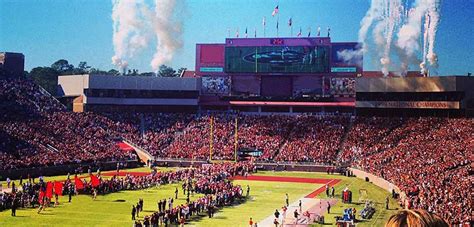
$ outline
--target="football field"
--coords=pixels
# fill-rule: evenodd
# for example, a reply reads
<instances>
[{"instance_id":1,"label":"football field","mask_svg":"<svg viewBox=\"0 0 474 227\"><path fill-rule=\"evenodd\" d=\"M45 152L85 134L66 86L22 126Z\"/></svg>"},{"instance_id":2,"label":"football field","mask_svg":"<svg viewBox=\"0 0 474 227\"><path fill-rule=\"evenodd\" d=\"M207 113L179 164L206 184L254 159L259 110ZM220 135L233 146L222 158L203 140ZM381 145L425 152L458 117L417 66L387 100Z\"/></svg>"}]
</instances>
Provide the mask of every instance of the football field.
<instances>
[{"instance_id":1,"label":"football field","mask_svg":"<svg viewBox=\"0 0 474 227\"><path fill-rule=\"evenodd\" d=\"M290 204L306 197L325 199L324 184L306 182L313 182L337 180L339 182L335 185L337 202L331 210L331 214L323 213L327 224L335 225L335 216L341 215L344 208L355 207L359 212L363 207L363 203L343 204L339 199L341 191L346 187L353 191L353 201L358 202L359 189L366 189L369 198L376 203L376 212L372 219L360 222L359 226L379 226L384 224L386 219L396 210L385 210L384 205L385 198L389 193L365 181L352 177L350 178L338 175L328 175L324 173L290 172L278 172L267 171L254 174L257 179L242 179L234 180L234 184L241 185L245 192L248 184L250 188L250 196L248 200L238 205L224 208L218 211L213 218L209 218L203 213L199 216L195 216L185 225L194 226L248 226L248 221L251 216L255 222L259 222L272 215L275 210L285 205L285 193L289 195ZM38 214L36 209L27 208L18 210L16 217L10 217L11 211L7 210L0 213L0 226L131 226L133 223L131 219L131 208L141 197L144 201L144 211L139 215L141 219L157 210L157 201L174 195L175 188L181 189L181 184L171 184L143 190L124 191L98 196L96 200L87 195L74 196L72 203L67 203L67 197L60 197L60 205L56 207L51 207ZM179 197L175 204L179 205L185 203L186 197L180 192ZM58 180L65 179L65 175L56 177L47 177L46 180ZM301 182L295 182L268 180L269 179L294 179ZM147 168L127 170L135 172L149 172ZM391 201L391 207L396 207L395 201ZM323 192L316 195L321 187ZM4 189L7 185L2 181ZM198 198L198 194L190 199Z\"/></svg>"}]
</instances>

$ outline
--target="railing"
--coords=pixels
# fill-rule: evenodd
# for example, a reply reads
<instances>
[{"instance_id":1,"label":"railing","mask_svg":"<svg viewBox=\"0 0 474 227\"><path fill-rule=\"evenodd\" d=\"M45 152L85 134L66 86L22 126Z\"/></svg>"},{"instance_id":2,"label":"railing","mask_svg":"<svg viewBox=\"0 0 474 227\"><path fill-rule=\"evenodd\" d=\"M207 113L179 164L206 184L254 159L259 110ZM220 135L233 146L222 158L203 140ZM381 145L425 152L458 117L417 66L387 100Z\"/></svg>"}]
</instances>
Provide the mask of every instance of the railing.
<instances>
[{"instance_id":1,"label":"railing","mask_svg":"<svg viewBox=\"0 0 474 227\"><path fill-rule=\"evenodd\" d=\"M266 165L286 165L305 166L309 166L330 167L334 167L334 165L325 163L309 162L291 162L277 161L279 162L271 161L262 161L260 160L253 162L257 165L265 164ZM193 159L189 158L174 158L160 157L156 157L155 156L154 161L163 162L207 162L208 160L207 158L203 158L201 159L197 158ZM213 159L213 161L233 161L235 160L217 159Z\"/></svg>"},{"instance_id":2,"label":"railing","mask_svg":"<svg viewBox=\"0 0 474 227\"><path fill-rule=\"evenodd\" d=\"M149 153L149 152L137 145L129 141L124 139L123 142L130 146L134 148L141 160L145 162L146 163L151 162L155 160L154 156Z\"/></svg>"},{"instance_id":3,"label":"railing","mask_svg":"<svg viewBox=\"0 0 474 227\"><path fill-rule=\"evenodd\" d=\"M40 92L44 95L48 96L54 100L61 106L64 108L62 109L67 109L67 107L58 100L46 90L42 87L43 86L38 85Z\"/></svg>"},{"instance_id":4,"label":"railing","mask_svg":"<svg viewBox=\"0 0 474 227\"><path fill-rule=\"evenodd\" d=\"M33 167L16 169L12 169L0 170L0 180L4 180L8 177L12 179L26 178L28 175L32 177L45 176L52 176L63 175L68 173L73 174L79 169L85 170L87 172L87 168L91 168L92 171L96 171L99 167L103 171L112 170L116 169L117 163L121 163L123 168L134 168L139 166L139 163L135 160L126 160L124 161L116 161L92 162L87 162L75 163L59 165L49 166Z\"/></svg>"}]
</instances>

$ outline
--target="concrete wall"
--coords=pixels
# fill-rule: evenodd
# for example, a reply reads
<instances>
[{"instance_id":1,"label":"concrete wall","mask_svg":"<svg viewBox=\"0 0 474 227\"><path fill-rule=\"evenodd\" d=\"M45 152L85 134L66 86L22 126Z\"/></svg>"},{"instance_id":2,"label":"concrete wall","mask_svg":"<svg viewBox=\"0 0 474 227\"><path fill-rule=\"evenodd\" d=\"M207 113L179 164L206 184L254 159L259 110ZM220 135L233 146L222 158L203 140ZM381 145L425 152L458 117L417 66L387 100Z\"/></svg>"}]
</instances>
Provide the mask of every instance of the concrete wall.
<instances>
[{"instance_id":1,"label":"concrete wall","mask_svg":"<svg viewBox=\"0 0 474 227\"><path fill-rule=\"evenodd\" d=\"M161 90L192 91L199 91L201 85L200 78L192 78L170 77L154 77L132 76L124 76L102 75L89 75L89 88L104 89L110 89L151 90Z\"/></svg>"},{"instance_id":2,"label":"concrete wall","mask_svg":"<svg viewBox=\"0 0 474 227\"><path fill-rule=\"evenodd\" d=\"M67 75L58 77L59 95L64 96L78 96L83 94L84 89L90 88L93 89L118 89L141 90L163 90L168 91L172 90L179 91L199 91L201 86L200 78L163 77L124 76L104 75L91 75L85 74L83 75Z\"/></svg>"},{"instance_id":3,"label":"concrete wall","mask_svg":"<svg viewBox=\"0 0 474 227\"><path fill-rule=\"evenodd\" d=\"M58 79L58 96L79 96L83 94L83 90L87 88L88 88L89 82L89 77L88 73L83 75L71 75L59 76Z\"/></svg>"},{"instance_id":4,"label":"concrete wall","mask_svg":"<svg viewBox=\"0 0 474 227\"><path fill-rule=\"evenodd\" d=\"M391 193L394 188L395 192L400 194L400 198L403 203L404 203L406 197L405 193L400 190L397 186L386 180L370 173L365 172L365 171L354 168L349 168L357 178L364 179L368 178L370 182L379 187L386 190Z\"/></svg>"}]
</instances>

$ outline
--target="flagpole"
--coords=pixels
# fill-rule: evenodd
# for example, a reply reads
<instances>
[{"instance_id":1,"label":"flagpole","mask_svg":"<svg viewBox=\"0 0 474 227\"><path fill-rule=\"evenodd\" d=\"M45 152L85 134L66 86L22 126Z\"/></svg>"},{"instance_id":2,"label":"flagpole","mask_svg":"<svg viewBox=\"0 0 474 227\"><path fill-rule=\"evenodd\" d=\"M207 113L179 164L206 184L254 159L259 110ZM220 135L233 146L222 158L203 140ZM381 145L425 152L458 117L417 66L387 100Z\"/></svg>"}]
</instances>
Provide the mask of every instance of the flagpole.
<instances>
[{"instance_id":1,"label":"flagpole","mask_svg":"<svg viewBox=\"0 0 474 227\"><path fill-rule=\"evenodd\" d=\"M263 37L266 37L266 19L267 18L263 17Z\"/></svg>"},{"instance_id":2,"label":"flagpole","mask_svg":"<svg viewBox=\"0 0 474 227\"><path fill-rule=\"evenodd\" d=\"M277 37L279 37L279 11L277 14Z\"/></svg>"}]
</instances>

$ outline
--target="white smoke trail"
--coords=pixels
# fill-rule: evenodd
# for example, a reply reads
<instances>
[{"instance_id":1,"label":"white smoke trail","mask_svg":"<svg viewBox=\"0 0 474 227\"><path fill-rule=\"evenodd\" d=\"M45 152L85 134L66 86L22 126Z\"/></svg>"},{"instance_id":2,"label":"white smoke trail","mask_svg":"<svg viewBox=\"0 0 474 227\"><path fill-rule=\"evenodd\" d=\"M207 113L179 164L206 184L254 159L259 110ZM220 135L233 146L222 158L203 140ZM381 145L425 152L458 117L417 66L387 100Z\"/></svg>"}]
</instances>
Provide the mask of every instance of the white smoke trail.
<instances>
[{"instance_id":1,"label":"white smoke trail","mask_svg":"<svg viewBox=\"0 0 474 227\"><path fill-rule=\"evenodd\" d=\"M430 5L429 9L428 14L430 21L429 31L428 36L429 50L428 48L427 58L430 63L431 66L437 67L438 65L438 61L436 53L434 51L435 45L435 41L437 29L440 17L437 9L438 7L435 1Z\"/></svg>"},{"instance_id":2,"label":"white smoke trail","mask_svg":"<svg viewBox=\"0 0 474 227\"><path fill-rule=\"evenodd\" d=\"M386 9L385 10L387 13L385 20L386 20L386 31L385 48L383 54L383 56L380 61L382 65L382 71L385 76L387 76L389 72L389 68L391 64L391 49L394 31L399 24L402 18L403 8L401 0L390 0Z\"/></svg>"},{"instance_id":3,"label":"white smoke trail","mask_svg":"<svg viewBox=\"0 0 474 227\"><path fill-rule=\"evenodd\" d=\"M167 62L171 61L176 51L182 47L182 41L181 37L182 31L182 23L179 19L179 15L175 15L176 11L177 4L176 0L155 0L155 15L153 23L153 28L157 40L157 44L156 51L151 62L151 65L154 71L157 71L160 65Z\"/></svg>"},{"instance_id":4,"label":"white smoke trail","mask_svg":"<svg viewBox=\"0 0 474 227\"><path fill-rule=\"evenodd\" d=\"M437 8L436 0L417 0L414 7L408 17L407 23L402 26L398 34L398 38L397 45L400 49L404 50L406 58L400 60L408 65L408 60L413 58L419 50L420 46L417 41L420 38L423 16L425 16L425 21L424 28L425 28L423 44L423 58L420 65L422 73L426 73L428 69L426 67L426 58L428 58L432 66L437 66L437 57L434 51L434 44L438 21L439 21L439 15ZM426 53L426 49L428 49L428 53Z\"/></svg>"},{"instance_id":5,"label":"white smoke trail","mask_svg":"<svg viewBox=\"0 0 474 227\"><path fill-rule=\"evenodd\" d=\"M372 0L371 5L369 9L364 17L361 21L361 27L359 31L358 37L358 41L362 43L362 50L365 54L368 50L367 39L367 34L371 26L376 19L381 17L383 10L383 4L384 4L383 0Z\"/></svg>"},{"instance_id":6,"label":"white smoke trail","mask_svg":"<svg viewBox=\"0 0 474 227\"><path fill-rule=\"evenodd\" d=\"M124 69L128 66L128 62L125 59L133 56L146 47L147 47L151 36L146 32L148 23L144 17L143 12L147 7L143 0L113 0L112 18L113 22L113 41L115 54L112 58L112 63L122 69Z\"/></svg>"},{"instance_id":7,"label":"white smoke trail","mask_svg":"<svg viewBox=\"0 0 474 227\"><path fill-rule=\"evenodd\" d=\"M354 50L342 50L337 53L339 59L340 59L347 63L352 64L356 64L362 66L363 62L362 61L363 55L369 52L369 45L367 39L367 35L372 24L382 16L384 0L372 0L371 5L369 9L364 17L360 22L360 26L358 37L358 42L362 44L358 49Z\"/></svg>"},{"instance_id":8,"label":"white smoke trail","mask_svg":"<svg viewBox=\"0 0 474 227\"><path fill-rule=\"evenodd\" d=\"M418 42L421 37L423 17L426 23L424 38L423 49L423 59L428 59L431 66L437 66L437 57L434 51L435 36L439 19L439 6L437 6L439 0L371 0L370 7L361 21L361 25L359 31L358 40L361 44L361 49L357 50L344 50L337 53L338 57L346 62L353 62L355 58L362 59L362 55L369 53L380 61L374 63L381 65L381 70L384 75L388 75L390 68L396 66L400 71L400 75L406 75L409 67L413 65L426 68L426 61L419 60L419 52L422 47ZM394 56L398 56L398 63L396 59L392 60ZM370 29L372 37L368 37Z\"/></svg>"},{"instance_id":9,"label":"white smoke trail","mask_svg":"<svg viewBox=\"0 0 474 227\"><path fill-rule=\"evenodd\" d=\"M143 50L149 46L150 41L154 36L157 40L157 44L156 51L151 62L152 69L156 71L160 65L170 61L178 48L182 47L181 34L181 30L182 24L178 15L175 15L177 6L177 0L155 0L154 10L142 0L112 0L113 6L112 14L113 26L113 41L115 54L112 58L112 63L122 69L125 69L128 65L127 59L132 58Z\"/></svg>"},{"instance_id":10,"label":"white smoke trail","mask_svg":"<svg viewBox=\"0 0 474 227\"><path fill-rule=\"evenodd\" d=\"M426 63L426 59L428 48L428 36L430 24L430 18L428 13L426 13L425 16L425 20L423 30L424 28L423 41L422 62L420 64L420 68L421 74L426 74L427 72Z\"/></svg>"}]
</instances>

